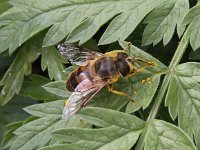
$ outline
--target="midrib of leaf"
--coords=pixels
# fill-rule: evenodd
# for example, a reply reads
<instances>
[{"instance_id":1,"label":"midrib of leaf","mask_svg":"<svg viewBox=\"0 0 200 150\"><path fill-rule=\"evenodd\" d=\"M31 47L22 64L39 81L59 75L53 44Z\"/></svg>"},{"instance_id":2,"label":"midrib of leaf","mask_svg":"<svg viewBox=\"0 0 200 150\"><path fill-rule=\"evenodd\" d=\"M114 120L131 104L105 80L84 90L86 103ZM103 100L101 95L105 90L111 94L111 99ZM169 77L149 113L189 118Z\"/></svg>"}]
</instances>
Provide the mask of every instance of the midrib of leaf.
<instances>
[{"instance_id":1,"label":"midrib of leaf","mask_svg":"<svg viewBox=\"0 0 200 150\"><path fill-rule=\"evenodd\" d=\"M128 136L132 134L135 134L134 131L127 131L127 132L122 135L123 136L117 137L113 140L109 142L103 143L105 145L103 145L96 149L99 150L97 149L102 149L104 146L113 142L116 140L120 140L118 139L123 138L126 136ZM141 132L141 130L140 130L136 132ZM100 141L95 141L98 142Z\"/></svg>"},{"instance_id":2,"label":"midrib of leaf","mask_svg":"<svg viewBox=\"0 0 200 150\"><path fill-rule=\"evenodd\" d=\"M117 140L124 137L125 136L129 135L130 134L134 134L134 133L136 130L131 130L130 132L130 129L122 128L120 127L115 125L113 126L108 127L108 128L117 126L115 127L119 127L119 131L120 129L121 128L121 130L126 130L126 132L125 132L120 136L113 139L108 142L99 141L94 139L95 140L87 140L90 141L97 142L103 144L96 148L98 149L102 148L102 147L115 141L116 140ZM140 128L139 130L137 130L137 132L141 132Z\"/></svg>"},{"instance_id":3,"label":"midrib of leaf","mask_svg":"<svg viewBox=\"0 0 200 150\"><path fill-rule=\"evenodd\" d=\"M138 150L142 150L144 145L144 141L146 134L147 129L149 125L151 125L152 122L155 118L157 114L162 101L163 100L168 87L170 81L175 68L179 63L189 43L189 36L187 36L189 31L189 27L188 27L183 36L179 44L171 61L168 68L168 72L167 72L161 85L160 90L159 90L153 106L149 115L147 121L146 125L139 139L135 149Z\"/></svg>"}]
</instances>

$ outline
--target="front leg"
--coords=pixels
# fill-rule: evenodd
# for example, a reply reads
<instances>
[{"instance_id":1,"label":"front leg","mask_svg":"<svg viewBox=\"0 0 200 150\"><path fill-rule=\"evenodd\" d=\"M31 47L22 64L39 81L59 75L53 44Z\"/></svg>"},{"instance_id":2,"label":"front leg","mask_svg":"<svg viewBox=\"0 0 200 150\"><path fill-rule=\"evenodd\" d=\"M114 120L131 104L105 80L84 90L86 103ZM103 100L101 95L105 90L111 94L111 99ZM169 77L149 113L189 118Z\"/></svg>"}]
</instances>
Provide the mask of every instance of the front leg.
<instances>
[{"instance_id":1,"label":"front leg","mask_svg":"<svg viewBox=\"0 0 200 150\"><path fill-rule=\"evenodd\" d=\"M127 78L134 75L139 72L143 71L147 66L156 66L156 63L152 62L146 62L143 60L139 58L136 59L139 61L145 62L145 64L141 67L137 69L134 69L131 73L126 76Z\"/></svg>"},{"instance_id":2,"label":"front leg","mask_svg":"<svg viewBox=\"0 0 200 150\"><path fill-rule=\"evenodd\" d=\"M127 78L134 75L139 72L143 71L146 67L147 65L148 67L148 64L144 64L143 66L137 69L134 69L131 73L126 76L126 78Z\"/></svg>"}]
</instances>

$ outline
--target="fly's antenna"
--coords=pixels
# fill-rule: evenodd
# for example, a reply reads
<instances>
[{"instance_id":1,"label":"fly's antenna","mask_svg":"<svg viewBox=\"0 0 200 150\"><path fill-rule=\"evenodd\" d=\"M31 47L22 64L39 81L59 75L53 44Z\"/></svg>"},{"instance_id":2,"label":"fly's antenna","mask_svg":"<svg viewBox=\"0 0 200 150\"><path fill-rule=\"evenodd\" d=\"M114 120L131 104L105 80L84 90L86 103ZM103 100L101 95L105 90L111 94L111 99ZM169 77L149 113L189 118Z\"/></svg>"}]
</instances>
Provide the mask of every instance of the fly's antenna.
<instances>
[{"instance_id":1,"label":"fly's antenna","mask_svg":"<svg viewBox=\"0 0 200 150\"><path fill-rule=\"evenodd\" d=\"M126 52L128 52L128 50L129 50L131 46L131 42L128 42L127 47L124 49L122 49Z\"/></svg>"}]
</instances>

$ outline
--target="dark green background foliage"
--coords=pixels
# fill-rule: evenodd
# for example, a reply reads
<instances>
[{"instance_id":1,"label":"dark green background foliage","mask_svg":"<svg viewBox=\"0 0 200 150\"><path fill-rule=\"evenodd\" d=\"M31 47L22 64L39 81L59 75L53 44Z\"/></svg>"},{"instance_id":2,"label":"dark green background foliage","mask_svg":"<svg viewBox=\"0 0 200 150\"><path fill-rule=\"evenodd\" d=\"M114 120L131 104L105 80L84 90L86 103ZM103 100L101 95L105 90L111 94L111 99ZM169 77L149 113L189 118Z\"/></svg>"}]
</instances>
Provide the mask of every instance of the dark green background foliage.
<instances>
[{"instance_id":1,"label":"dark green background foliage","mask_svg":"<svg viewBox=\"0 0 200 150\"><path fill-rule=\"evenodd\" d=\"M67 0L0 0L0 105L0 131L1 149L22 150L38 149L43 150L87 150L91 149L112 150L127 150L131 149L142 150L155 150L160 149L179 150L193 150L200 149L200 64L200 2L192 0ZM156 62L157 67L148 67L142 72L127 79L123 78L114 85L116 89L126 92L134 98L135 103L130 102L126 98L109 93L105 87L90 101L89 105L67 121L61 119L62 110L64 105L64 101L72 94L66 90L65 83L67 76L75 67L70 65L59 52L56 45L65 41L78 44L103 53L108 51L127 48L127 41L133 43L128 52L133 57L139 57L149 61ZM148 82L147 78L152 78Z\"/></svg>"}]
</instances>

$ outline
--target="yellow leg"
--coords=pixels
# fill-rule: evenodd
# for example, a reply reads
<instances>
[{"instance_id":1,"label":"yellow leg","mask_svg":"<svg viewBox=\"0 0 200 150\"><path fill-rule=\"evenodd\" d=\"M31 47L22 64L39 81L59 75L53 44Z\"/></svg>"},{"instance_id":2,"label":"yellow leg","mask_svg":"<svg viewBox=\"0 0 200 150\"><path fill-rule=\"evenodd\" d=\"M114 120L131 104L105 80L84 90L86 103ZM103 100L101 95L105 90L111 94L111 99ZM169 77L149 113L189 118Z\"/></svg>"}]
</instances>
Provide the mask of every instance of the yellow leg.
<instances>
[{"instance_id":1,"label":"yellow leg","mask_svg":"<svg viewBox=\"0 0 200 150\"><path fill-rule=\"evenodd\" d=\"M133 70L134 71L126 76L127 78L134 75L139 72L143 71L147 66L156 66L156 63L152 62L146 62L142 59L138 58L135 58L136 60L144 62L145 64L140 68Z\"/></svg>"},{"instance_id":2,"label":"yellow leg","mask_svg":"<svg viewBox=\"0 0 200 150\"><path fill-rule=\"evenodd\" d=\"M141 67L142 68L136 69L131 73L126 76L127 78L134 75L139 72L143 71L146 67L147 66L149 65L147 63L145 64Z\"/></svg>"},{"instance_id":3,"label":"yellow leg","mask_svg":"<svg viewBox=\"0 0 200 150\"><path fill-rule=\"evenodd\" d=\"M108 85L108 90L113 93L121 96L126 96L130 101L134 102L133 98L125 93L119 91L113 90L113 85L111 84Z\"/></svg>"}]
</instances>

